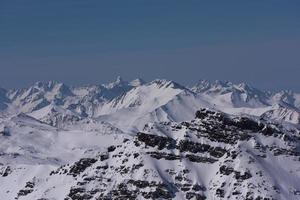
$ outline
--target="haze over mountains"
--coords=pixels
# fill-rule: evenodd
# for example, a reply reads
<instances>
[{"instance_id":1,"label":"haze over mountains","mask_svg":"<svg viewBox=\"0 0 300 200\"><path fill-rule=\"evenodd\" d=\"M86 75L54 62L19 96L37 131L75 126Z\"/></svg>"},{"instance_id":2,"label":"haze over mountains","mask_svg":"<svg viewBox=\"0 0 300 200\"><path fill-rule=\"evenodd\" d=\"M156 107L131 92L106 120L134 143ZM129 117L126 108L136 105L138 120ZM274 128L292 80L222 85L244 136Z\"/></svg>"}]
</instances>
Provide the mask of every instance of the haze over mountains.
<instances>
[{"instance_id":1,"label":"haze over mountains","mask_svg":"<svg viewBox=\"0 0 300 200\"><path fill-rule=\"evenodd\" d=\"M139 79L125 81L118 77L114 82L103 84L71 87L59 82L38 82L27 88L10 90L0 89L0 185L0 197L4 199L37 199L41 200L80 199L240 199L300 199L300 130L300 94L290 91L273 92L260 90L244 83L236 84L229 82L202 80L192 87L187 87L170 80L158 79L148 82Z\"/></svg>"}]
</instances>

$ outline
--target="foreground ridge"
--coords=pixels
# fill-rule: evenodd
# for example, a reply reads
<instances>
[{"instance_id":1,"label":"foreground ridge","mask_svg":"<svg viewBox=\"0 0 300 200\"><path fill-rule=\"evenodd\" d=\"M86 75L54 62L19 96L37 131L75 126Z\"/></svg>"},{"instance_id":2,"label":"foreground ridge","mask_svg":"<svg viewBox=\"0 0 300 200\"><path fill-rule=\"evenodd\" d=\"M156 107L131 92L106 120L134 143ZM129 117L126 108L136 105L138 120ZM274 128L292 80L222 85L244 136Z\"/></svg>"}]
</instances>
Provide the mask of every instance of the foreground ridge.
<instances>
[{"instance_id":1,"label":"foreground ridge","mask_svg":"<svg viewBox=\"0 0 300 200\"><path fill-rule=\"evenodd\" d=\"M8 163L2 165L0 172L3 185L12 184L20 175L24 174L21 184L12 189L3 186L0 195L19 199L200 199L258 199L300 199L300 170L299 166L300 158L299 145L300 133L296 128L267 121L263 119L241 116L233 116L214 110L204 108L197 111L194 119L190 121L176 122L159 122L147 123L143 129L133 134L127 134L106 123L101 125L102 129L89 130L89 137L98 140L92 145L83 144L72 150L81 153L65 163L57 160L56 165L41 162L50 158L40 157L41 164L33 168L29 165ZM55 132L54 128L23 116L22 120L13 119L15 123L30 123L31 127L42 127L44 132ZM74 133L64 132L65 137L68 137L71 149L73 143L78 143ZM17 160L29 154L27 148L22 155L12 155L4 151L1 157L10 157L15 156ZM59 129L54 143L48 145L56 145L61 142ZM37 145L33 143L31 151L38 149ZM2 136L1 141L14 136ZM80 136L84 141L84 132ZM31 137L26 134L22 137ZM100 148L95 148L96 143ZM54 151L51 156L56 156Z\"/></svg>"}]
</instances>

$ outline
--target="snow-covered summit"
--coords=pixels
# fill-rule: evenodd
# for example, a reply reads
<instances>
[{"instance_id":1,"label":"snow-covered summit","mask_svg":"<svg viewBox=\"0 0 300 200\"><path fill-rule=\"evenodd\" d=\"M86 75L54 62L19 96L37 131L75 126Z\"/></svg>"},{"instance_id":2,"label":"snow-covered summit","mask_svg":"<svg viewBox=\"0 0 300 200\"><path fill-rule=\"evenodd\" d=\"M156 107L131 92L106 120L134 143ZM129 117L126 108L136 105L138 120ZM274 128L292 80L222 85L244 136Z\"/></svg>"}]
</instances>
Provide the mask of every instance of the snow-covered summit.
<instances>
[{"instance_id":1,"label":"snow-covered summit","mask_svg":"<svg viewBox=\"0 0 300 200\"><path fill-rule=\"evenodd\" d=\"M130 86L137 87L142 85L146 83L143 79L139 78L135 79L129 82L129 84Z\"/></svg>"},{"instance_id":2,"label":"snow-covered summit","mask_svg":"<svg viewBox=\"0 0 300 200\"><path fill-rule=\"evenodd\" d=\"M116 80L111 82L107 84L103 84L103 86L105 86L107 88L111 89L117 87L121 87L129 84L128 83L128 82L123 80L121 76L117 76Z\"/></svg>"},{"instance_id":3,"label":"snow-covered summit","mask_svg":"<svg viewBox=\"0 0 300 200\"><path fill-rule=\"evenodd\" d=\"M54 81L42 82L38 82L27 88L12 90L1 90L0 95L0 106L3 112L14 113L23 112L29 114L50 111L49 105L54 105L60 110L64 110L74 114L81 119L88 118L99 118L102 120L107 120L122 129L125 121L127 127L141 127L150 120L158 121L167 120L173 121L182 120L189 120L195 111L200 107L210 107L227 113L240 115L245 114L257 116L270 116L271 120L287 121L293 123L298 123L297 117L300 112L300 94L291 91L269 92L263 91L244 83L235 84L228 81L213 81L201 80L195 86L188 88L171 80L161 79L157 79L149 82L145 82L141 79L136 79L132 81L123 80L120 76L115 80L107 84L103 84L69 87L63 83ZM53 114L47 113L43 114L50 116ZM133 116L129 120L128 115ZM275 106L278 104L282 106Z\"/></svg>"},{"instance_id":4,"label":"snow-covered summit","mask_svg":"<svg viewBox=\"0 0 300 200\"><path fill-rule=\"evenodd\" d=\"M191 88L191 90L197 93L204 94L220 99L228 104L232 104L235 107L257 107L268 106L268 97L266 93L255 88L245 83L234 84L228 81L218 81L212 82L204 80L200 80L196 85Z\"/></svg>"}]
</instances>

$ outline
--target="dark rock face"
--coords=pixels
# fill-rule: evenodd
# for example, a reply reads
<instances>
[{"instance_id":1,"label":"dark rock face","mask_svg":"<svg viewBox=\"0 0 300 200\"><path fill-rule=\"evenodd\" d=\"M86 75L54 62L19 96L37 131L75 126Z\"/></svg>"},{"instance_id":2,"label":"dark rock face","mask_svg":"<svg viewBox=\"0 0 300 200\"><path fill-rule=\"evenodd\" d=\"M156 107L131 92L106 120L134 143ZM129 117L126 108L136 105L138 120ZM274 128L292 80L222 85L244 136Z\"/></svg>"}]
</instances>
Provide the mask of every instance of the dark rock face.
<instances>
[{"instance_id":1,"label":"dark rock face","mask_svg":"<svg viewBox=\"0 0 300 200\"><path fill-rule=\"evenodd\" d=\"M262 130L264 127L264 125L259 123L255 121L245 117L242 117L240 118L232 124L239 128L247 130L250 130L254 132L258 132Z\"/></svg>"},{"instance_id":2,"label":"dark rock face","mask_svg":"<svg viewBox=\"0 0 300 200\"><path fill-rule=\"evenodd\" d=\"M124 199L133 200L137 198L137 190L133 190L133 191L128 190L127 185L125 184L120 184L112 190L110 191L108 195L101 195L99 199L98 197L99 200L110 199L117 199L119 200Z\"/></svg>"},{"instance_id":3,"label":"dark rock face","mask_svg":"<svg viewBox=\"0 0 300 200\"><path fill-rule=\"evenodd\" d=\"M0 174L1 175L3 176L1 177L5 177L12 173L12 170L10 166L7 166L3 172L1 173L3 174Z\"/></svg>"},{"instance_id":4,"label":"dark rock face","mask_svg":"<svg viewBox=\"0 0 300 200\"><path fill-rule=\"evenodd\" d=\"M188 199L204 200L206 199L206 197L200 194L198 194L194 192L187 192L185 198Z\"/></svg>"},{"instance_id":5,"label":"dark rock face","mask_svg":"<svg viewBox=\"0 0 300 200\"><path fill-rule=\"evenodd\" d=\"M100 156L100 160L103 161L109 159L109 155L107 154L101 154Z\"/></svg>"},{"instance_id":6,"label":"dark rock face","mask_svg":"<svg viewBox=\"0 0 300 200\"><path fill-rule=\"evenodd\" d=\"M223 164L220 168L220 173L225 175L229 175L234 172L234 169L230 167L228 167L224 165Z\"/></svg>"},{"instance_id":7,"label":"dark rock face","mask_svg":"<svg viewBox=\"0 0 300 200\"><path fill-rule=\"evenodd\" d=\"M279 128L271 124L269 124L263 121L257 121L250 118L245 117L241 117L231 118L225 114L213 111L206 109L202 109L196 112L196 118L201 120L202 124L199 126L193 126L190 124L187 125L187 122L181 123L191 130L196 130L202 132L201 137L207 137L213 141L226 143L230 144L234 144L238 141L242 141L247 140L251 138L250 134L256 132L260 133L266 136L273 136L277 137L278 136L283 135Z\"/></svg>"},{"instance_id":8,"label":"dark rock face","mask_svg":"<svg viewBox=\"0 0 300 200\"><path fill-rule=\"evenodd\" d=\"M141 195L143 198L148 199L170 199L175 197L175 195L171 188L167 184L154 182L142 181L128 180L127 183L122 183L118 185L111 191L106 195L102 194L97 199L101 200L108 199L127 199L132 200L137 199L138 195ZM147 188L151 189L151 191L145 192L140 190L140 189L144 189ZM136 189L134 190L129 189L130 186L135 186Z\"/></svg>"},{"instance_id":9,"label":"dark rock face","mask_svg":"<svg viewBox=\"0 0 300 200\"><path fill-rule=\"evenodd\" d=\"M108 152L112 152L117 148L115 146L112 146L108 147Z\"/></svg>"},{"instance_id":10,"label":"dark rock face","mask_svg":"<svg viewBox=\"0 0 300 200\"><path fill-rule=\"evenodd\" d=\"M16 199L17 199L22 196L25 196L33 192L33 191L35 184L34 182L27 182L24 188L25 189L23 189L19 191L17 196Z\"/></svg>"},{"instance_id":11,"label":"dark rock face","mask_svg":"<svg viewBox=\"0 0 300 200\"><path fill-rule=\"evenodd\" d=\"M196 112L195 117L199 119L205 119L209 117L215 120L224 120L226 118L225 114L218 112L213 111L205 108L203 108L197 111Z\"/></svg>"},{"instance_id":12,"label":"dark rock face","mask_svg":"<svg viewBox=\"0 0 300 200\"><path fill-rule=\"evenodd\" d=\"M141 132L137 134L137 141L139 141L143 143L148 146L152 147L156 147L160 150L165 149L163 148L171 149L175 147L176 142L174 139L166 137L161 136L153 135L142 133ZM138 144L138 142L135 143Z\"/></svg>"},{"instance_id":13,"label":"dark rock face","mask_svg":"<svg viewBox=\"0 0 300 200\"><path fill-rule=\"evenodd\" d=\"M200 153L206 152L210 149L210 145L204 144L202 144L186 140L181 140L179 143L177 148L182 152Z\"/></svg>"},{"instance_id":14,"label":"dark rock face","mask_svg":"<svg viewBox=\"0 0 300 200\"><path fill-rule=\"evenodd\" d=\"M148 154L152 157L158 159L158 160L164 158L166 160L177 160L181 159L181 156L180 155L170 154L172 153L158 152L147 152L147 154Z\"/></svg>"},{"instance_id":15,"label":"dark rock face","mask_svg":"<svg viewBox=\"0 0 300 200\"><path fill-rule=\"evenodd\" d=\"M225 194L225 191L222 189L217 189L216 192L216 196L224 198Z\"/></svg>"},{"instance_id":16,"label":"dark rock face","mask_svg":"<svg viewBox=\"0 0 300 200\"><path fill-rule=\"evenodd\" d=\"M210 157L205 157L197 156L192 154L188 154L187 156L186 154L186 158L190 161L192 162L205 163L213 163L217 161L217 159L209 158Z\"/></svg>"},{"instance_id":17,"label":"dark rock face","mask_svg":"<svg viewBox=\"0 0 300 200\"><path fill-rule=\"evenodd\" d=\"M82 158L82 159L75 163L74 164L70 169L68 175L71 175L75 177L81 173L87 168L89 167L96 162L97 162L97 160L92 158Z\"/></svg>"},{"instance_id":18,"label":"dark rock face","mask_svg":"<svg viewBox=\"0 0 300 200\"><path fill-rule=\"evenodd\" d=\"M185 152L198 153L202 153L209 152L211 155L212 156L219 158L223 156L227 151L224 149L220 147L211 147L210 145L206 144L202 144L194 142L187 140L180 140L178 145L177 148L178 148L180 152Z\"/></svg>"},{"instance_id":19,"label":"dark rock face","mask_svg":"<svg viewBox=\"0 0 300 200\"><path fill-rule=\"evenodd\" d=\"M245 172L243 173L245 174L241 174L241 172L236 171L234 172L235 174L235 178L238 180L242 181L248 179L252 177L251 173L247 171Z\"/></svg>"},{"instance_id":20,"label":"dark rock face","mask_svg":"<svg viewBox=\"0 0 300 200\"><path fill-rule=\"evenodd\" d=\"M68 197L72 199L73 200L87 200L92 198L93 196L89 194L87 194L85 189L83 188L71 188L70 193L69 191Z\"/></svg>"}]
</instances>

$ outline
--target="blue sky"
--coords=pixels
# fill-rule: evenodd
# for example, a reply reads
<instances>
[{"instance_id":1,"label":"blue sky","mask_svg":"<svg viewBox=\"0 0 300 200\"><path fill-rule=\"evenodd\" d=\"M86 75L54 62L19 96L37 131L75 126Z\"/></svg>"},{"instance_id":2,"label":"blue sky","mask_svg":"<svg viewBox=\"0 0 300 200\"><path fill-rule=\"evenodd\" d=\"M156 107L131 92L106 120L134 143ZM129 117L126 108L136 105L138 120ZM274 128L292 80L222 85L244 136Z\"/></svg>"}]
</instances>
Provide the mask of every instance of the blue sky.
<instances>
[{"instance_id":1,"label":"blue sky","mask_svg":"<svg viewBox=\"0 0 300 200\"><path fill-rule=\"evenodd\" d=\"M109 1L91 0L0 0L0 86L5 87L21 87L29 85L38 80L59 80L71 85L106 82L120 75L127 79L141 77L146 80L151 80L155 78L163 78L172 79L183 84L192 84L199 79L218 80L244 81L262 89L291 89L300 91L300 83L299 79L300 69L300 1L296 0L230 0L226 1L218 0L207 1L147 0L113 0Z\"/></svg>"}]
</instances>

